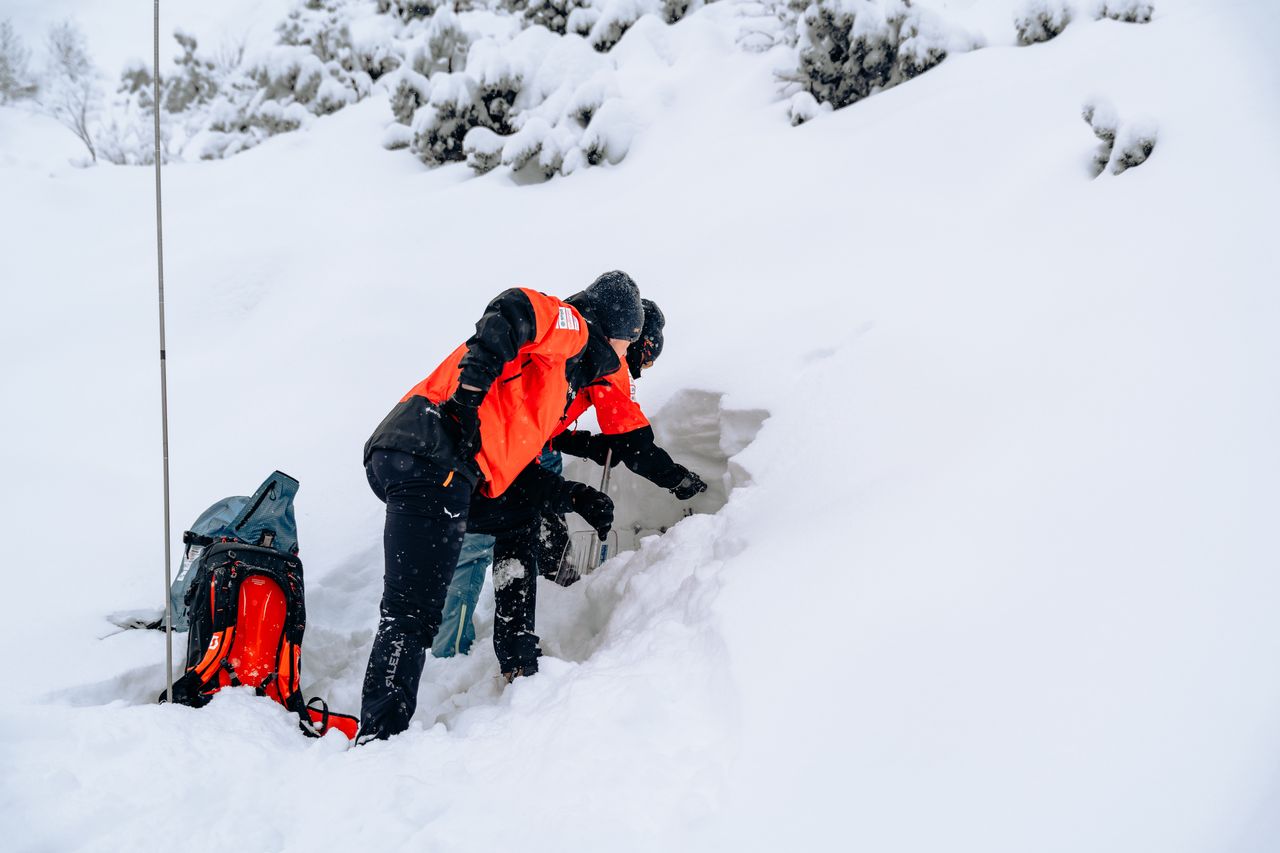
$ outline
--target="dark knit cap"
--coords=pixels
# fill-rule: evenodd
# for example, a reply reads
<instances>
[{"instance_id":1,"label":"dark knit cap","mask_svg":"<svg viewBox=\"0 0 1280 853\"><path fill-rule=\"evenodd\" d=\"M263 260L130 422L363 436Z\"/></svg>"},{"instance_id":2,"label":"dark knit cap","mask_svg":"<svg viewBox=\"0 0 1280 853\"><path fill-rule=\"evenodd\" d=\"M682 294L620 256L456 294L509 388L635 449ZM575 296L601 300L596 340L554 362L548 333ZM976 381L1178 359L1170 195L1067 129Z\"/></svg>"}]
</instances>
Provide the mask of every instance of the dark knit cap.
<instances>
[{"instance_id":1,"label":"dark knit cap","mask_svg":"<svg viewBox=\"0 0 1280 853\"><path fill-rule=\"evenodd\" d=\"M587 288L565 300L582 314L588 322L601 330L607 338L634 341L641 337L644 318L644 310L637 285L626 273L619 271L609 271L600 276Z\"/></svg>"}]
</instances>

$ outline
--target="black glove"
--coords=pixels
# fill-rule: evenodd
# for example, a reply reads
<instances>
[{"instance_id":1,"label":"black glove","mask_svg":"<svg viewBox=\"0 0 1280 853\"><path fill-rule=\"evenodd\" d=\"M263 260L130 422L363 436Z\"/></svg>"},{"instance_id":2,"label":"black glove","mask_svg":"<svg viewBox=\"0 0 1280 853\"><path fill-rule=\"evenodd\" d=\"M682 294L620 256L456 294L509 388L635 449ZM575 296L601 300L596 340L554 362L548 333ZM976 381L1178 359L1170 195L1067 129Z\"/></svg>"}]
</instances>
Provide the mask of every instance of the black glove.
<instances>
[{"instance_id":1,"label":"black glove","mask_svg":"<svg viewBox=\"0 0 1280 853\"><path fill-rule=\"evenodd\" d=\"M613 522L614 516L614 506L612 501L606 494L584 484L572 482L569 486L569 501L571 508L589 524L597 533L601 541L605 540Z\"/></svg>"},{"instance_id":2,"label":"black glove","mask_svg":"<svg viewBox=\"0 0 1280 853\"><path fill-rule=\"evenodd\" d=\"M706 491L708 486L697 474L687 469L683 469L683 477L676 485L670 488L671 493L680 500L687 500L698 494Z\"/></svg>"},{"instance_id":3,"label":"black glove","mask_svg":"<svg viewBox=\"0 0 1280 853\"><path fill-rule=\"evenodd\" d=\"M621 455L615 452L610 458L609 452L613 445L608 436L593 434L588 431L567 431L553 439L552 448L574 456L592 460L601 466L605 465L606 459L610 460L610 467L616 466L621 460Z\"/></svg>"},{"instance_id":4,"label":"black glove","mask_svg":"<svg viewBox=\"0 0 1280 853\"><path fill-rule=\"evenodd\" d=\"M481 449L480 425L478 408L483 399L483 392L460 388L451 397L440 406L442 420L454 439L459 456L467 462L472 462Z\"/></svg>"}]
</instances>

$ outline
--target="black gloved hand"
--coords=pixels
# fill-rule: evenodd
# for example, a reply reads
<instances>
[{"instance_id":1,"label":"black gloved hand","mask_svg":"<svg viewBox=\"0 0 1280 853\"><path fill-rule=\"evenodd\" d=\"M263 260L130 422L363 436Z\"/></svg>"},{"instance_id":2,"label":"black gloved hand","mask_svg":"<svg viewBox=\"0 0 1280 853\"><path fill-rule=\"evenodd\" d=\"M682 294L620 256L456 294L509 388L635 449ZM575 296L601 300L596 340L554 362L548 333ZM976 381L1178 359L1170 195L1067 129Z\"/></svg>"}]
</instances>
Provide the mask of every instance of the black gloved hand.
<instances>
[{"instance_id":1,"label":"black gloved hand","mask_svg":"<svg viewBox=\"0 0 1280 853\"><path fill-rule=\"evenodd\" d=\"M610 467L616 466L621 460L616 452L610 457L609 452L613 444L608 436L594 434L588 431L568 431L556 437L552 443L553 449L575 456L592 460L601 466L605 465L606 459L610 460Z\"/></svg>"},{"instance_id":2,"label":"black gloved hand","mask_svg":"<svg viewBox=\"0 0 1280 853\"><path fill-rule=\"evenodd\" d=\"M595 529L600 540L604 542L612 525L614 516L614 506L612 501L606 494L584 484L572 482L569 487L569 503L573 510Z\"/></svg>"},{"instance_id":3,"label":"black gloved hand","mask_svg":"<svg viewBox=\"0 0 1280 853\"><path fill-rule=\"evenodd\" d=\"M584 430L568 430L554 437L551 441L552 449L577 457L589 458L590 447L593 434Z\"/></svg>"},{"instance_id":4,"label":"black gloved hand","mask_svg":"<svg viewBox=\"0 0 1280 853\"><path fill-rule=\"evenodd\" d=\"M697 474L687 469L683 469L683 477L676 485L670 488L671 493L680 500L687 500L698 494L706 491L708 486Z\"/></svg>"},{"instance_id":5,"label":"black gloved hand","mask_svg":"<svg viewBox=\"0 0 1280 853\"><path fill-rule=\"evenodd\" d=\"M442 420L454 439L459 456L468 462L473 461L481 448L480 424L478 408L483 399L483 392L460 388L440 406Z\"/></svg>"}]
</instances>

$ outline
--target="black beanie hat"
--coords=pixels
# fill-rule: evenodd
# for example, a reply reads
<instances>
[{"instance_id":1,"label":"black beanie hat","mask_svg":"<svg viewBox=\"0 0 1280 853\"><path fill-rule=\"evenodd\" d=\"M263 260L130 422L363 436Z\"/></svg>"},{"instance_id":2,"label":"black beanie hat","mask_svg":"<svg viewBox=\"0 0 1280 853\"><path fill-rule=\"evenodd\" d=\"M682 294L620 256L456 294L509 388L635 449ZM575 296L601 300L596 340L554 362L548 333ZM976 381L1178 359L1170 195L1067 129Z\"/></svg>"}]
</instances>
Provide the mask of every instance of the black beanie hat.
<instances>
[{"instance_id":1,"label":"black beanie hat","mask_svg":"<svg viewBox=\"0 0 1280 853\"><path fill-rule=\"evenodd\" d=\"M641 299L644 310L644 321L640 338L629 345L626 356L626 361L632 378L640 378L641 368L656 361L663 348L663 330L666 318L653 300Z\"/></svg>"},{"instance_id":2,"label":"black beanie hat","mask_svg":"<svg viewBox=\"0 0 1280 853\"><path fill-rule=\"evenodd\" d=\"M644 319L644 309L641 303L638 286L626 273L619 271L609 271L600 276L584 290L564 300L580 311L589 323L598 327L608 338L635 342L641 335Z\"/></svg>"}]
</instances>

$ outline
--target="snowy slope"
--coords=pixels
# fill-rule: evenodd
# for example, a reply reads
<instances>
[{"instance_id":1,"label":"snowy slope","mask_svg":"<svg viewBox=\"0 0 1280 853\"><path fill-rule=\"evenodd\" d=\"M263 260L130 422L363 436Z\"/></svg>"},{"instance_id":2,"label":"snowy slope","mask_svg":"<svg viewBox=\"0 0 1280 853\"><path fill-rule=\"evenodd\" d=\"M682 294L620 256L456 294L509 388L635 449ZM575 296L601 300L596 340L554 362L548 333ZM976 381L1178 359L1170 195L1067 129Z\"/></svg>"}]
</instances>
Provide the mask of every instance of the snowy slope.
<instances>
[{"instance_id":1,"label":"snowy slope","mask_svg":"<svg viewBox=\"0 0 1280 853\"><path fill-rule=\"evenodd\" d=\"M365 485L359 448L390 404L463 338L489 296L514 283L567 295L607 268L627 269L669 317L667 350L638 393L676 457L722 478L699 513L569 589L541 587L539 623L549 657L540 675L505 688L485 638L469 658L429 662L415 727L399 739L357 750L302 739L281 710L245 695L223 695L203 711L150 705L162 682L163 641L155 632L110 633L105 613L157 605L163 591L151 172L138 168L71 169L61 152L32 169L48 127L4 111L0 155L1 363L0 513L12 567L0 605L7 703L0 713L0 808L12 850L117 850L180 835L189 849L793 849L905 851L1267 851L1280 846L1280 696L1274 520L1280 507L1280 354L1272 200L1280 182L1276 61L1256 35L1280 25L1274 3L1165 0L1148 26L1082 21L1048 44L1014 49L1009 32L915 80L799 128L789 128L773 75L779 57L737 50L740 6L717 3L673 27L638 25L613 52L649 82L653 117L623 163L530 187L456 166L433 170L378 145L389 111L381 95L224 162L179 164L165 170L174 535L215 499L249 490L274 467L296 475L309 613L303 684L354 712L380 595L380 506ZM1078 113L1096 95L1159 126L1152 160L1122 176L1088 177L1095 140ZM970 27L1007 19L978 3Z\"/></svg>"}]
</instances>

